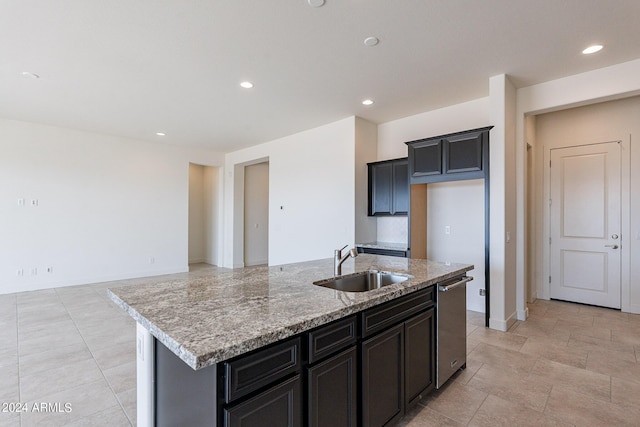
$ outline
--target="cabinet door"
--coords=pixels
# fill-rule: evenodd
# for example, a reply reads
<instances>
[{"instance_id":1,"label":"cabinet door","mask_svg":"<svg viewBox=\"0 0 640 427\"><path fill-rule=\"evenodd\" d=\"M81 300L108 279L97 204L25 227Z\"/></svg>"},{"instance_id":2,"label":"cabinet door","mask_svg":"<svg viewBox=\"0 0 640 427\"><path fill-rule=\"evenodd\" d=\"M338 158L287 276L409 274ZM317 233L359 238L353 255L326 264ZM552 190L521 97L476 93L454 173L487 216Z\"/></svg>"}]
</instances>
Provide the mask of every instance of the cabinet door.
<instances>
[{"instance_id":1,"label":"cabinet door","mask_svg":"<svg viewBox=\"0 0 640 427\"><path fill-rule=\"evenodd\" d=\"M407 159L400 161L393 162L393 184L392 207L392 214L397 215L407 215L409 210L409 192L410 188L409 186L408 163Z\"/></svg>"},{"instance_id":2,"label":"cabinet door","mask_svg":"<svg viewBox=\"0 0 640 427\"><path fill-rule=\"evenodd\" d=\"M379 427L399 419L403 414L404 390L404 324L400 324L367 340L362 343L362 410L363 426Z\"/></svg>"},{"instance_id":3,"label":"cabinet door","mask_svg":"<svg viewBox=\"0 0 640 427\"><path fill-rule=\"evenodd\" d=\"M369 216L382 215L391 215L392 207L392 188L393 168L391 163L385 163L381 164L369 165Z\"/></svg>"},{"instance_id":4,"label":"cabinet door","mask_svg":"<svg viewBox=\"0 0 640 427\"><path fill-rule=\"evenodd\" d=\"M296 376L263 392L252 398L224 410L224 427L295 427L302 426L302 395L300 375Z\"/></svg>"},{"instance_id":5,"label":"cabinet door","mask_svg":"<svg viewBox=\"0 0 640 427\"><path fill-rule=\"evenodd\" d=\"M308 369L308 425L312 427L346 427L357 426L357 406L358 402L357 381L357 347L353 347L318 364Z\"/></svg>"},{"instance_id":6,"label":"cabinet door","mask_svg":"<svg viewBox=\"0 0 640 427\"><path fill-rule=\"evenodd\" d=\"M468 172L481 171L483 166L482 161L482 148L483 138L486 132L474 132L466 134L460 135L446 139L444 144L445 152L445 174Z\"/></svg>"},{"instance_id":7,"label":"cabinet door","mask_svg":"<svg viewBox=\"0 0 640 427\"><path fill-rule=\"evenodd\" d=\"M410 319L405 322L405 399L407 408L417 403L422 395L431 390L435 384L435 333L434 310L433 308Z\"/></svg>"},{"instance_id":8,"label":"cabinet door","mask_svg":"<svg viewBox=\"0 0 640 427\"><path fill-rule=\"evenodd\" d=\"M408 147L410 163L410 172L412 177L417 177L434 175L438 175L442 174L442 141L438 139L428 141L411 143Z\"/></svg>"}]
</instances>

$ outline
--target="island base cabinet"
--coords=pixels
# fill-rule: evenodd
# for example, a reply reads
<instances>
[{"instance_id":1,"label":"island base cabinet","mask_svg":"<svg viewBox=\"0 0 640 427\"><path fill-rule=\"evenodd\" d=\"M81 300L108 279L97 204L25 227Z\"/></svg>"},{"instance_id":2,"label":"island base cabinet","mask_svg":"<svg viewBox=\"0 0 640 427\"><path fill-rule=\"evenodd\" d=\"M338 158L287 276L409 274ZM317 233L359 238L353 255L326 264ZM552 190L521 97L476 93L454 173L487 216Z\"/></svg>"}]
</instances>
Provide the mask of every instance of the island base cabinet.
<instances>
[{"instance_id":1,"label":"island base cabinet","mask_svg":"<svg viewBox=\"0 0 640 427\"><path fill-rule=\"evenodd\" d=\"M416 316L405 322L405 392L406 402L405 411L415 405L424 396L435 387L435 362L434 358L435 354L435 322L434 309L430 309L425 312Z\"/></svg>"},{"instance_id":2,"label":"island base cabinet","mask_svg":"<svg viewBox=\"0 0 640 427\"><path fill-rule=\"evenodd\" d=\"M379 427L393 423L403 415L404 385L404 324L400 324L367 340L362 343L362 419L364 427Z\"/></svg>"},{"instance_id":3,"label":"island base cabinet","mask_svg":"<svg viewBox=\"0 0 640 427\"><path fill-rule=\"evenodd\" d=\"M302 427L302 388L300 374L296 376L245 401L224 409L224 427Z\"/></svg>"},{"instance_id":4,"label":"island base cabinet","mask_svg":"<svg viewBox=\"0 0 640 427\"><path fill-rule=\"evenodd\" d=\"M354 427L358 425L357 418L358 390L357 385L357 346L353 347L307 369L308 393L308 426L313 427Z\"/></svg>"}]
</instances>

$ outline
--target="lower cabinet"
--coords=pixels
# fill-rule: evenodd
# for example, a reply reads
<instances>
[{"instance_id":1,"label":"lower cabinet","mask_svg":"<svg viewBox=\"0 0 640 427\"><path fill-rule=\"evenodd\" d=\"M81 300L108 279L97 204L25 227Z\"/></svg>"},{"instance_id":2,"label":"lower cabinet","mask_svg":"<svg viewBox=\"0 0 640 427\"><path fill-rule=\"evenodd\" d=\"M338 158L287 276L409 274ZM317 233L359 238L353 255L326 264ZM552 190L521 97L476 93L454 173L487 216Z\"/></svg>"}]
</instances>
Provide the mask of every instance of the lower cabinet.
<instances>
[{"instance_id":1,"label":"lower cabinet","mask_svg":"<svg viewBox=\"0 0 640 427\"><path fill-rule=\"evenodd\" d=\"M362 343L362 412L363 426L383 426L401 417L403 413L404 387L404 325L400 324L367 340Z\"/></svg>"},{"instance_id":2,"label":"lower cabinet","mask_svg":"<svg viewBox=\"0 0 640 427\"><path fill-rule=\"evenodd\" d=\"M302 388L300 376L298 375L248 400L224 410L224 427L263 427L267 425L271 426L294 427L302 426Z\"/></svg>"},{"instance_id":3,"label":"lower cabinet","mask_svg":"<svg viewBox=\"0 0 640 427\"><path fill-rule=\"evenodd\" d=\"M431 287L392 300L295 336L203 369L194 371L163 345L156 341L155 365L155 426L187 425L237 427L379 427L392 425L435 386L435 350L434 295Z\"/></svg>"},{"instance_id":4,"label":"lower cabinet","mask_svg":"<svg viewBox=\"0 0 640 427\"><path fill-rule=\"evenodd\" d=\"M362 343L362 418L364 427L378 427L392 424L400 418L425 395L434 388L435 372L435 334L434 309L432 308L407 320L368 339Z\"/></svg>"},{"instance_id":5,"label":"lower cabinet","mask_svg":"<svg viewBox=\"0 0 640 427\"><path fill-rule=\"evenodd\" d=\"M308 399L308 427L357 427L358 393L357 346L353 347L311 367L307 368Z\"/></svg>"}]
</instances>

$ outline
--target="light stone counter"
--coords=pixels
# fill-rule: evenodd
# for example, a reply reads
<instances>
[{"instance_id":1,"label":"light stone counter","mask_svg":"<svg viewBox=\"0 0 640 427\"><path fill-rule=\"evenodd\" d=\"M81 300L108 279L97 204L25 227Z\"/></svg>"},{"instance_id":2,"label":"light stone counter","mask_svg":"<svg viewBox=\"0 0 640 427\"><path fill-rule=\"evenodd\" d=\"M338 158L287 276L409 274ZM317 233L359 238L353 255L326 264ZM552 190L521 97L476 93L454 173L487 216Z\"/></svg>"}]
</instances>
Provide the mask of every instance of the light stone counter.
<instances>
[{"instance_id":1,"label":"light stone counter","mask_svg":"<svg viewBox=\"0 0 640 427\"><path fill-rule=\"evenodd\" d=\"M190 367L197 370L346 316L471 270L474 266L463 264L447 265L432 261L362 254L343 263L343 275L371 269L387 271L414 276L407 281L366 292L357 293L337 291L327 288L313 285L313 281L333 277L333 259L328 259L269 267L263 266L221 271L210 275L194 275L188 279L160 281L152 284L108 289L109 297Z\"/></svg>"}]
</instances>

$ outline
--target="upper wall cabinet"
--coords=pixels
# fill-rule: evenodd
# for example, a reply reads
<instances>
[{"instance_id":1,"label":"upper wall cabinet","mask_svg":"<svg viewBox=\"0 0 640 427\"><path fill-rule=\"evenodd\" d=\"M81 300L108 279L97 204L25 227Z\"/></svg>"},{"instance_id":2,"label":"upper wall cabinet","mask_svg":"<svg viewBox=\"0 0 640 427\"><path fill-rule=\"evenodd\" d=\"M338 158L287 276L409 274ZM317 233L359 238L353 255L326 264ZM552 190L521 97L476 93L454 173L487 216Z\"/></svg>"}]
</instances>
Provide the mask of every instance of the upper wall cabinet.
<instances>
[{"instance_id":1,"label":"upper wall cabinet","mask_svg":"<svg viewBox=\"0 0 640 427\"><path fill-rule=\"evenodd\" d=\"M407 158L402 158L387 161L368 163L368 216L407 216L409 208L409 186L408 163Z\"/></svg>"},{"instance_id":2,"label":"upper wall cabinet","mask_svg":"<svg viewBox=\"0 0 640 427\"><path fill-rule=\"evenodd\" d=\"M483 178L488 170L489 131L491 127L472 130L407 142L409 154L409 171L412 184Z\"/></svg>"}]
</instances>

